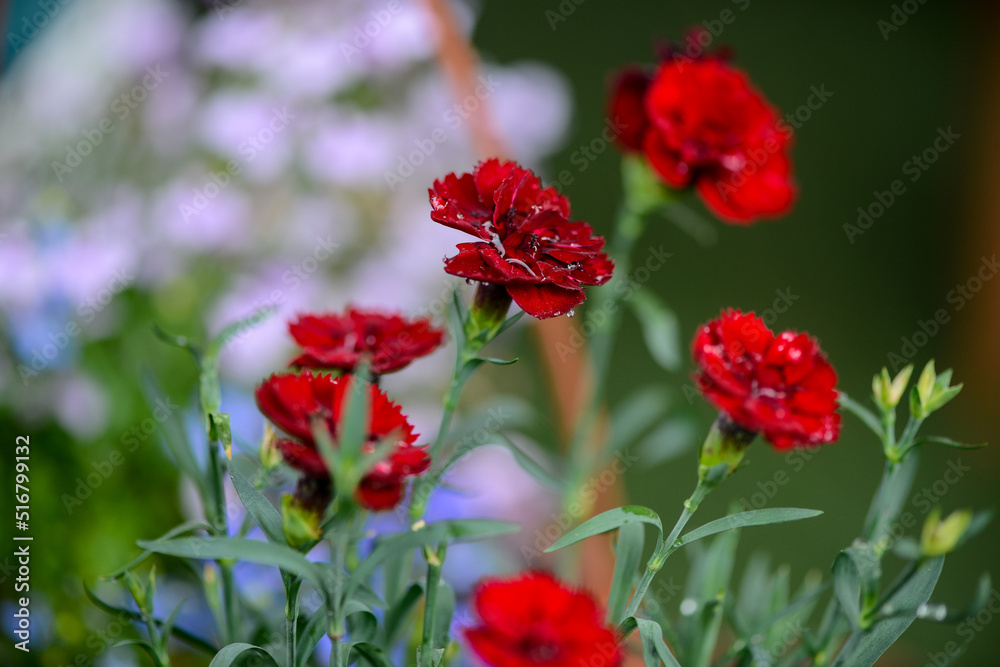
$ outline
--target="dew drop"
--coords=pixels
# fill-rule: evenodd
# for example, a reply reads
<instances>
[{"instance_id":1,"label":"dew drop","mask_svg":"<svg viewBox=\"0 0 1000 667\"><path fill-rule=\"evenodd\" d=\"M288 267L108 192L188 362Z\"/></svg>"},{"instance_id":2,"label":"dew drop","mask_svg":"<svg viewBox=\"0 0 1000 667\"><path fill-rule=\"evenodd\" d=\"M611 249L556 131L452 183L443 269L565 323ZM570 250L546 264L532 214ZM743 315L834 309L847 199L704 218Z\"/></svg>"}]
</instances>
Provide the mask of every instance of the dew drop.
<instances>
[{"instance_id":1,"label":"dew drop","mask_svg":"<svg viewBox=\"0 0 1000 667\"><path fill-rule=\"evenodd\" d=\"M473 283L473 281L471 279L467 278L466 277L465 282L468 285L472 285Z\"/></svg>"},{"instance_id":2,"label":"dew drop","mask_svg":"<svg viewBox=\"0 0 1000 667\"><path fill-rule=\"evenodd\" d=\"M575 316L575 310L573 309L571 309L566 313L567 317L571 318Z\"/></svg>"}]
</instances>

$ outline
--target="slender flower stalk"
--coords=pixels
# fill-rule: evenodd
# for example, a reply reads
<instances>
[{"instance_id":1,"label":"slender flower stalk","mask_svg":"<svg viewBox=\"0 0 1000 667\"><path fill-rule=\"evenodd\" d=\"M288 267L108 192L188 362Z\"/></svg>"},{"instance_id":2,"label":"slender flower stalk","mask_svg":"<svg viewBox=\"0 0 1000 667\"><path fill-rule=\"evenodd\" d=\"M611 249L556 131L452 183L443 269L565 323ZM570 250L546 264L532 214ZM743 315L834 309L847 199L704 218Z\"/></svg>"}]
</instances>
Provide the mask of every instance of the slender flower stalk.
<instances>
[{"instance_id":1,"label":"slender flower stalk","mask_svg":"<svg viewBox=\"0 0 1000 667\"><path fill-rule=\"evenodd\" d=\"M425 584L425 597L422 636L419 655L419 667L431 667L434 663L433 658L436 617L438 593L440 586L443 563L446 553L446 544L442 543L435 550L428 546L424 550L424 555L428 566Z\"/></svg>"},{"instance_id":2,"label":"slender flower stalk","mask_svg":"<svg viewBox=\"0 0 1000 667\"><path fill-rule=\"evenodd\" d=\"M717 484L700 477L693 494L684 502L683 510L668 536L663 542L660 548L652 556L622 618L618 620L619 626L628 618L635 616L644 597L656 573L660 571L668 557L680 546L676 542L681 533L695 513L704 499Z\"/></svg>"}]
</instances>

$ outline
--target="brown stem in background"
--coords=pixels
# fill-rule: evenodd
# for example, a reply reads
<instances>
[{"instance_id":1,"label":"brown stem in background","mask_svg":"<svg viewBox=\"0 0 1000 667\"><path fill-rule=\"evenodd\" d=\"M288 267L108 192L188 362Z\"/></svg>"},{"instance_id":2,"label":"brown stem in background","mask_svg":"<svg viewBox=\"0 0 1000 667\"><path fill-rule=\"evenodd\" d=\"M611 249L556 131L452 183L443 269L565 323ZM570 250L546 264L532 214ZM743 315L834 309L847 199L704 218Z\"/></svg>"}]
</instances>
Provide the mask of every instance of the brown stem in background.
<instances>
[{"instance_id":1,"label":"brown stem in background","mask_svg":"<svg viewBox=\"0 0 1000 667\"><path fill-rule=\"evenodd\" d=\"M432 18L433 24L437 29L438 60L459 102L471 97L475 98L480 68L480 63L476 52L462 34L449 4L449 0L423 0L423 4ZM492 126L485 101L481 99L477 109L469 115L470 134L480 159L492 157L505 157L506 153Z\"/></svg>"},{"instance_id":2,"label":"brown stem in background","mask_svg":"<svg viewBox=\"0 0 1000 667\"><path fill-rule=\"evenodd\" d=\"M561 360L557 350L558 343L568 344L574 334L579 335L575 321L566 316L535 322L534 332L551 382L564 446L568 444L572 429L591 390L592 376L585 348L575 349L573 354ZM459 29L447 0L422 0L438 31L438 59L459 101L474 95L479 75L479 59L473 47L464 37ZM614 563L612 553L607 540L589 540L583 543L581 562L581 584L600 598L605 600L610 589ZM493 129L485 101L469 117L470 134L480 159L506 156L506 151ZM596 513L622 505L623 495L621 481L616 479L599 497L592 512ZM603 441L606 419L601 419L592 440L595 445Z\"/></svg>"}]
</instances>

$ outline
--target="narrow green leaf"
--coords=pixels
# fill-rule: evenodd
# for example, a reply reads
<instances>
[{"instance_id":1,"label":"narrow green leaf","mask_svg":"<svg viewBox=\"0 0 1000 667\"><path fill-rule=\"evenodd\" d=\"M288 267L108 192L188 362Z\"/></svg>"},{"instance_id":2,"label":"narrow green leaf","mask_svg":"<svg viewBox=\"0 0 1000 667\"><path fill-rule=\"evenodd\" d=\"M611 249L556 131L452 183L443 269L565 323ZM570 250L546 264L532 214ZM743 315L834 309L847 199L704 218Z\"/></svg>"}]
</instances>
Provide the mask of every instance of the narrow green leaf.
<instances>
[{"instance_id":1,"label":"narrow green leaf","mask_svg":"<svg viewBox=\"0 0 1000 667\"><path fill-rule=\"evenodd\" d=\"M232 460L232 444L231 421L229 413L221 413L217 412L210 415L215 432L219 441L226 455L227 459Z\"/></svg>"},{"instance_id":2,"label":"narrow green leaf","mask_svg":"<svg viewBox=\"0 0 1000 667\"><path fill-rule=\"evenodd\" d=\"M888 464L883 474L883 478L865 521L864 535L869 542L878 543L889 535L893 523L908 501L919 463L919 451L912 451L901 462L894 465Z\"/></svg>"},{"instance_id":3,"label":"narrow green leaf","mask_svg":"<svg viewBox=\"0 0 1000 667\"><path fill-rule=\"evenodd\" d=\"M715 226L711 220L679 201L675 200L667 203L658 209L659 213L685 233L690 236L703 247L711 247L717 242L718 234Z\"/></svg>"},{"instance_id":4,"label":"narrow green leaf","mask_svg":"<svg viewBox=\"0 0 1000 667\"><path fill-rule=\"evenodd\" d=\"M952 609L942 604L923 604L915 610L918 618L926 619L942 623L957 623L976 615L985 608L993 591L991 576L988 572L984 572L981 576L972 600L964 608Z\"/></svg>"},{"instance_id":5,"label":"narrow green leaf","mask_svg":"<svg viewBox=\"0 0 1000 667\"><path fill-rule=\"evenodd\" d=\"M497 358L479 358L481 361L489 363L494 365L503 366L511 365L517 363L520 359L516 358L509 360L505 360Z\"/></svg>"},{"instance_id":6,"label":"narrow green leaf","mask_svg":"<svg viewBox=\"0 0 1000 667\"><path fill-rule=\"evenodd\" d=\"M382 649L373 644L365 642L362 642L352 645L351 650L359 654L372 665L376 667L394 667L392 663Z\"/></svg>"},{"instance_id":7,"label":"narrow green leaf","mask_svg":"<svg viewBox=\"0 0 1000 667\"><path fill-rule=\"evenodd\" d=\"M189 521L179 525L160 536L154 541L160 541L176 537L190 531L197 530L203 530L207 532L211 532L212 528L206 524L198 521ZM146 549L137 557L125 565L113 572L100 577L100 579L107 581L112 581L116 580L124 575L126 571L133 569L155 553Z\"/></svg>"},{"instance_id":8,"label":"narrow green leaf","mask_svg":"<svg viewBox=\"0 0 1000 667\"><path fill-rule=\"evenodd\" d=\"M399 632L404 629L406 620L418 601L423 597L423 586L419 583L413 583L396 603L386 612L384 624L386 641L384 645L391 646L397 641Z\"/></svg>"},{"instance_id":9,"label":"narrow green leaf","mask_svg":"<svg viewBox=\"0 0 1000 667\"><path fill-rule=\"evenodd\" d=\"M975 513L972 518L961 537L956 545L956 549L960 547L984 530L992 520L994 512L991 508L990 510L981 510Z\"/></svg>"},{"instance_id":10,"label":"narrow green leaf","mask_svg":"<svg viewBox=\"0 0 1000 667\"><path fill-rule=\"evenodd\" d=\"M139 612L108 604L101 599L84 583L84 593L93 604L106 613L135 622L145 622ZM215 655L217 648L210 642L180 628L174 627L171 630L172 635L188 645L209 655ZM166 627L163 621L154 620L162 628Z\"/></svg>"},{"instance_id":11,"label":"narrow green leaf","mask_svg":"<svg viewBox=\"0 0 1000 667\"><path fill-rule=\"evenodd\" d=\"M651 468L672 461L690 450L696 442L696 428L691 420L668 418L640 441L635 450L643 462L644 467Z\"/></svg>"},{"instance_id":12,"label":"narrow green leaf","mask_svg":"<svg viewBox=\"0 0 1000 667\"><path fill-rule=\"evenodd\" d=\"M680 664L669 649L663 639L661 626L654 622L646 619L634 618L642 641L644 662L647 667L659 667L661 662L667 667L680 667Z\"/></svg>"},{"instance_id":13,"label":"narrow green leaf","mask_svg":"<svg viewBox=\"0 0 1000 667\"><path fill-rule=\"evenodd\" d=\"M197 459L177 407L171 405L170 398L166 396L150 370L146 368L141 373L140 382L145 398L150 409L161 408L166 417L157 433L157 439L182 473L195 482L204 495L206 484L205 473Z\"/></svg>"},{"instance_id":14,"label":"narrow green leaf","mask_svg":"<svg viewBox=\"0 0 1000 667\"><path fill-rule=\"evenodd\" d=\"M436 602L435 622L433 644L434 648L447 649L449 641L450 631L456 603L456 597L452 588L442 579L439 584Z\"/></svg>"},{"instance_id":15,"label":"narrow green leaf","mask_svg":"<svg viewBox=\"0 0 1000 667\"><path fill-rule=\"evenodd\" d=\"M251 656L264 662L258 664L268 667L278 667L277 663L274 659L268 652L261 648L247 643L234 643L226 646L214 657L209 666L210 667L229 667L240 664L240 661L246 656Z\"/></svg>"},{"instance_id":16,"label":"narrow green leaf","mask_svg":"<svg viewBox=\"0 0 1000 667\"><path fill-rule=\"evenodd\" d=\"M175 607L167 618L164 620L160 629L163 635L161 639L161 649L164 654L168 654L168 649L169 637L173 634L177 616L187 599L182 599Z\"/></svg>"},{"instance_id":17,"label":"narrow green leaf","mask_svg":"<svg viewBox=\"0 0 1000 667\"><path fill-rule=\"evenodd\" d=\"M881 575L881 566L879 558L870 544L859 542L838 554L833 567L834 591L852 628L857 630L862 617L869 614L877 600Z\"/></svg>"},{"instance_id":18,"label":"narrow green leaf","mask_svg":"<svg viewBox=\"0 0 1000 667\"><path fill-rule=\"evenodd\" d=\"M216 334L205 349L204 357L207 362L214 365L215 361L222 349L232 341L261 324L271 316L277 309L272 306L266 306L258 309L249 315L229 324Z\"/></svg>"},{"instance_id":19,"label":"narrow green leaf","mask_svg":"<svg viewBox=\"0 0 1000 667\"><path fill-rule=\"evenodd\" d=\"M613 579L607 606L607 617L609 622L622 617L635 584L637 572L640 565L644 544L644 524L636 522L624 525L620 528L615 552L616 558Z\"/></svg>"},{"instance_id":20,"label":"narrow green leaf","mask_svg":"<svg viewBox=\"0 0 1000 667\"><path fill-rule=\"evenodd\" d=\"M834 663L834 667L868 667L875 664L879 657L900 637L916 618L915 612L895 616L878 621L866 631L857 630L852 633ZM916 609L926 603L932 593L942 570L944 557L936 557L925 562L913 576L887 601L887 605L893 609Z\"/></svg>"},{"instance_id":21,"label":"narrow green leaf","mask_svg":"<svg viewBox=\"0 0 1000 667\"><path fill-rule=\"evenodd\" d=\"M348 634L352 642L370 642L374 640L376 635L378 625L376 616L370 610L362 608L345 614L347 626Z\"/></svg>"},{"instance_id":22,"label":"narrow green leaf","mask_svg":"<svg viewBox=\"0 0 1000 667\"><path fill-rule=\"evenodd\" d=\"M337 445L341 456L351 461L355 461L360 458L362 447L367 440L367 434L370 416L370 385L364 378L368 377L367 368L361 368L356 371L352 378L349 392L344 399L346 403L339 429Z\"/></svg>"},{"instance_id":23,"label":"narrow green leaf","mask_svg":"<svg viewBox=\"0 0 1000 667\"><path fill-rule=\"evenodd\" d=\"M447 311L448 328L451 338L455 342L457 352L460 356L466 345L466 340L464 324L467 314L463 308L461 301L460 289L457 284L453 290L450 306Z\"/></svg>"},{"instance_id":24,"label":"narrow green leaf","mask_svg":"<svg viewBox=\"0 0 1000 667\"><path fill-rule=\"evenodd\" d=\"M161 341L189 352L194 358L196 362L200 365L201 351L197 345L190 339L184 336L171 334L167 332L158 325L154 324L152 328L155 336L161 340Z\"/></svg>"},{"instance_id":25,"label":"narrow green leaf","mask_svg":"<svg viewBox=\"0 0 1000 667\"><path fill-rule=\"evenodd\" d=\"M690 543L718 533L739 528L775 524L810 518L821 515L823 511L795 508L767 508L758 510L753 510L727 516L707 523L681 537L678 541L678 546L690 544Z\"/></svg>"},{"instance_id":26,"label":"narrow green leaf","mask_svg":"<svg viewBox=\"0 0 1000 667\"><path fill-rule=\"evenodd\" d=\"M841 608L852 629L857 630L860 619L861 609L859 598L860 584L860 578L858 573L847 556L841 552L835 560L833 568L833 581L834 591Z\"/></svg>"},{"instance_id":27,"label":"narrow green leaf","mask_svg":"<svg viewBox=\"0 0 1000 667\"><path fill-rule=\"evenodd\" d=\"M342 477L346 467L341 465L341 452L333 441L332 436L324 420L313 418L311 422L311 431L321 457L326 467L331 473L338 491L347 483Z\"/></svg>"},{"instance_id":28,"label":"narrow green leaf","mask_svg":"<svg viewBox=\"0 0 1000 667\"><path fill-rule=\"evenodd\" d=\"M489 433L487 438L479 439L471 439L467 442L463 442L463 446L453 452L449 459L434 474L433 481L436 485L447 470L460 461L470 452L480 447L488 445L495 445L504 447L509 450L520 467L537 481L545 486L558 490L562 488L562 481L525 452L504 433L498 431Z\"/></svg>"},{"instance_id":29,"label":"narrow green leaf","mask_svg":"<svg viewBox=\"0 0 1000 667\"><path fill-rule=\"evenodd\" d=\"M857 417L874 433L882 440L885 435L882 424L877 416L866 407L850 398L846 393L840 392L839 397L840 406L844 409Z\"/></svg>"},{"instance_id":30,"label":"narrow green leaf","mask_svg":"<svg viewBox=\"0 0 1000 667\"><path fill-rule=\"evenodd\" d=\"M939 436L927 436L916 439L912 446L913 448L928 444L938 444L953 448L973 450L986 447L989 443L969 444L961 443L945 437Z\"/></svg>"},{"instance_id":31,"label":"narrow green leaf","mask_svg":"<svg viewBox=\"0 0 1000 667\"><path fill-rule=\"evenodd\" d=\"M280 513L254 484L239 471L236 466L229 466L229 475L244 507L257 523L269 541L280 544L286 544Z\"/></svg>"},{"instance_id":32,"label":"narrow green leaf","mask_svg":"<svg viewBox=\"0 0 1000 667\"><path fill-rule=\"evenodd\" d=\"M155 648L148 642L144 640L134 639L125 639L127 640L122 640L112 645L111 648L136 647L143 649L152 660L154 665L160 664L160 659Z\"/></svg>"},{"instance_id":33,"label":"narrow green leaf","mask_svg":"<svg viewBox=\"0 0 1000 667\"><path fill-rule=\"evenodd\" d=\"M766 599L771 586L770 559L765 552L755 552L751 556L744 570L740 583L732 615L733 623L738 636L749 642L754 634L754 630L762 625L763 619L767 618L767 611L760 602Z\"/></svg>"},{"instance_id":34,"label":"narrow green leaf","mask_svg":"<svg viewBox=\"0 0 1000 667\"><path fill-rule=\"evenodd\" d=\"M498 328L494 338L498 337L504 332L515 324L525 315L525 311L522 310L507 318L505 320Z\"/></svg>"},{"instance_id":35,"label":"narrow green leaf","mask_svg":"<svg viewBox=\"0 0 1000 667\"><path fill-rule=\"evenodd\" d=\"M688 597L698 602L697 612L686 619L682 629L683 643L683 660L690 667L707 667L717 643L723 616L725 591L729 589L739 537L739 530L730 530L721 534L711 542L704 556L695 558L689 553L694 562L688 582Z\"/></svg>"},{"instance_id":36,"label":"narrow green leaf","mask_svg":"<svg viewBox=\"0 0 1000 667\"><path fill-rule=\"evenodd\" d=\"M545 554L576 543L587 538L614 530L628 524L640 522L656 526L659 532L659 539L662 539L662 524L657 514L648 508L636 505L629 505L604 512L592 518L570 531L546 549Z\"/></svg>"},{"instance_id":37,"label":"narrow green leaf","mask_svg":"<svg viewBox=\"0 0 1000 667\"><path fill-rule=\"evenodd\" d=\"M606 450L611 453L628 447L654 424L664 413L669 403L667 394L658 386L640 388L628 395L614 407L610 415L610 426Z\"/></svg>"},{"instance_id":38,"label":"narrow green leaf","mask_svg":"<svg viewBox=\"0 0 1000 667\"><path fill-rule=\"evenodd\" d=\"M311 657L319 643L326 634L329 624L329 620L325 609L320 608L308 621L298 636L296 655L297 667L306 667L309 663Z\"/></svg>"},{"instance_id":39,"label":"narrow green leaf","mask_svg":"<svg viewBox=\"0 0 1000 667\"><path fill-rule=\"evenodd\" d=\"M285 545L242 538L214 537L204 538L181 538L162 541L138 541L140 547L158 553L186 558L221 560L227 559L247 561L277 567L285 571L302 577L318 585L322 593L328 593L325 585L327 581L320 569L298 552Z\"/></svg>"},{"instance_id":40,"label":"narrow green leaf","mask_svg":"<svg viewBox=\"0 0 1000 667\"><path fill-rule=\"evenodd\" d=\"M679 323L675 313L659 300L649 289L636 291L629 303L641 326L646 346L653 360L665 370L674 371L680 366L682 348Z\"/></svg>"}]
</instances>

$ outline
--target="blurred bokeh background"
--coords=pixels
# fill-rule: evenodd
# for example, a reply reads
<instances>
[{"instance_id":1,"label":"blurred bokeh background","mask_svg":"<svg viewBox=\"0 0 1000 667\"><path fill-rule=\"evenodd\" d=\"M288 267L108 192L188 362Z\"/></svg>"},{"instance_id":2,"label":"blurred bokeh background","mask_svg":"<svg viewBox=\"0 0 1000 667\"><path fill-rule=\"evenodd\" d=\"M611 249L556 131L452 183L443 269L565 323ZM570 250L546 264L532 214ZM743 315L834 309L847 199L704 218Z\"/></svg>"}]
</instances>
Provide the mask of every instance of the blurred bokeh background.
<instances>
[{"instance_id":1,"label":"blurred bokeh background","mask_svg":"<svg viewBox=\"0 0 1000 667\"><path fill-rule=\"evenodd\" d=\"M435 58L438 32L419 3L408 0L267 3L243 0L214 5L178 0L15 1L6 4L0 104L0 428L6 443L2 470L11 471L14 436L32 436L33 652L29 657L10 651L10 571L3 568L3 664L132 665L146 660L127 649L108 650L109 619L85 600L82 586L129 560L137 538L152 538L199 511L156 442L160 426L143 396L139 377L148 368L194 432L195 369L183 354L157 341L151 325L199 339L264 306L277 305L277 314L236 341L223 358L224 400L243 452L252 454L262 427L249 394L255 382L291 358L284 323L294 312L359 304L438 314L451 286L439 264L457 236L429 221L426 188L437 176L470 168L477 157L466 116L483 105L509 154L562 185L578 217L609 233L620 194L620 155L602 140L608 75L623 64L651 62L655 45L698 24L710 29L778 108L798 116L793 156L802 197L789 217L741 229L713 220L692 197L682 219L653 220L636 253L663 247L672 257L644 286L673 307L684 347L695 327L729 305L773 314L772 327L805 329L817 336L840 373L842 390L862 399L878 369L937 359L966 389L925 428L967 442L1000 441L995 409L1000 395L1000 280L994 280L1000 248L1000 51L996 37L1000 11L986 3L904 3L910 14L889 3L704 1L678 3L514 0L457 4L457 15L483 59L482 99L457 100ZM721 513L729 502L765 493L769 505L815 507L825 515L797 525L743 532L740 564L758 549L789 565L793 583L812 569L827 571L835 554L857 534L881 469L879 446L854 418L847 417L842 440L805 461L755 448L750 466L707 502L704 514ZM670 437L680 444L661 457L650 450L624 476L628 499L672 517L691 488L696 434L704 433L714 414L690 391L688 355L673 372L651 363L635 319L626 317L609 389L612 406L648 386L667 392ZM527 521L522 542L458 552L448 572L460 592L484 573L524 568L519 546L548 524L553 500L499 451L484 450L463 469L465 488L439 499L439 512L491 513ZM472 386L466 405L507 406L541 405L526 446L556 454L557 429L530 323L506 343L521 364L486 371ZM937 501L947 510L995 504L999 456L993 446L976 452L927 449L915 491L941 480L951 464L970 467ZM917 622L884 660L885 665L924 665L951 640L966 650L958 664L991 665L1000 651L1000 625L987 627L967 642L953 627ZM423 434L432 433L451 355L444 350L388 380ZM981 572L1000 562L1000 533L992 528L947 562L936 597L958 606L968 600ZM876 213L897 179L906 189L861 226L858 208ZM673 559L667 576L683 581L685 559ZM789 480L771 493L767 483L783 471ZM2 522L0 541L11 545L9 521ZM950 134L946 150L933 149L940 133ZM191 653L178 664L204 664Z\"/></svg>"}]
</instances>

